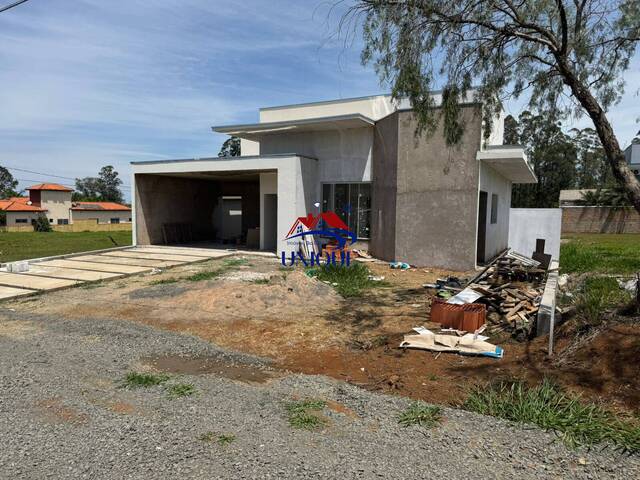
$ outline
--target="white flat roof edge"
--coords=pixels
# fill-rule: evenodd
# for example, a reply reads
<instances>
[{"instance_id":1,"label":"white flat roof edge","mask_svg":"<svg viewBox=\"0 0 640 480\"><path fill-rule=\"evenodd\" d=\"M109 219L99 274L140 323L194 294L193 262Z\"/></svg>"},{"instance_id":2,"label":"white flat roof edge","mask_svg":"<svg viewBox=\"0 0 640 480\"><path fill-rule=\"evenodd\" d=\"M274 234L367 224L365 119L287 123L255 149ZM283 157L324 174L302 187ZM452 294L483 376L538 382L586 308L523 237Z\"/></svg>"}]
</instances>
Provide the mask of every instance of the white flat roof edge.
<instances>
[{"instance_id":1,"label":"white flat roof edge","mask_svg":"<svg viewBox=\"0 0 640 480\"><path fill-rule=\"evenodd\" d=\"M218 133L232 133L241 130L255 130L266 129L290 126L316 124L316 123L337 122L351 120L358 120L371 125L376 125L374 120L359 113L334 116L309 118L305 119L292 120L246 124L212 126L211 129Z\"/></svg>"},{"instance_id":2,"label":"white flat roof edge","mask_svg":"<svg viewBox=\"0 0 640 480\"><path fill-rule=\"evenodd\" d=\"M250 156L240 156L218 157L193 158L185 159L152 160L146 161L133 161L129 163L132 165L145 165L162 164L181 163L205 161L224 161L245 160L277 158L294 157L305 158L318 161L317 158L306 155L291 153L284 153L282 154L254 155Z\"/></svg>"}]
</instances>

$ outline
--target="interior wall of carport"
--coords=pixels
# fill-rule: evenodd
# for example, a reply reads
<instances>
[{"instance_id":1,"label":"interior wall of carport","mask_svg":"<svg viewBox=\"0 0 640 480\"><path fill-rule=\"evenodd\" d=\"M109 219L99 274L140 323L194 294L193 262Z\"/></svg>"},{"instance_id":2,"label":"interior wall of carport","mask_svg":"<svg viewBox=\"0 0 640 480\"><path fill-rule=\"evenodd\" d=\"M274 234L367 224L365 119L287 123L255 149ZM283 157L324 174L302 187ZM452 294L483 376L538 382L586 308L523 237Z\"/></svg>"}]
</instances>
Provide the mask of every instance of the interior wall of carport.
<instances>
[{"instance_id":1,"label":"interior wall of carport","mask_svg":"<svg viewBox=\"0 0 640 480\"><path fill-rule=\"evenodd\" d=\"M214 208L221 191L216 182L197 179L148 174L134 174L135 188L135 211L136 245L164 244L162 225L166 223L189 223L193 225L193 231L195 239L204 240L213 240L214 234L212 221Z\"/></svg>"},{"instance_id":2,"label":"interior wall of carport","mask_svg":"<svg viewBox=\"0 0 640 480\"><path fill-rule=\"evenodd\" d=\"M485 247L484 258L487 263L508 247L510 210L511 202L512 182L501 175L493 168L481 161L480 163L479 191L487 192L487 204L486 227ZM498 199L497 214L497 223L491 224L492 195L496 194Z\"/></svg>"}]
</instances>

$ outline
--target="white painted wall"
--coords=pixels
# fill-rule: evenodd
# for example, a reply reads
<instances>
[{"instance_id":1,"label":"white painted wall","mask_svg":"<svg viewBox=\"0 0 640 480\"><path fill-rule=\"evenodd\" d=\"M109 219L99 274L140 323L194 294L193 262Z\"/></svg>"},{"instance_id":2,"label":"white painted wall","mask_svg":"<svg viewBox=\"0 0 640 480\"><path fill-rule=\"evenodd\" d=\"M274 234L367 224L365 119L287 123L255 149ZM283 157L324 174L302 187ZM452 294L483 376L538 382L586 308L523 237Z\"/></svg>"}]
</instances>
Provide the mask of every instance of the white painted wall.
<instances>
[{"instance_id":1,"label":"white painted wall","mask_svg":"<svg viewBox=\"0 0 640 480\"><path fill-rule=\"evenodd\" d=\"M479 162L480 167L479 178L479 190L487 192L488 196L487 203L485 258L488 261L505 249L508 245L510 214L512 183L492 168L483 162ZM498 194L498 201L497 224L491 224L491 216L492 194Z\"/></svg>"},{"instance_id":2,"label":"white painted wall","mask_svg":"<svg viewBox=\"0 0 640 480\"><path fill-rule=\"evenodd\" d=\"M278 182L277 173L260 173L260 248L265 250L265 220L269 216L265 214L265 210L264 195L269 194L278 194Z\"/></svg>"},{"instance_id":3,"label":"white painted wall","mask_svg":"<svg viewBox=\"0 0 640 480\"><path fill-rule=\"evenodd\" d=\"M70 223L81 220L97 220L98 223L103 224L111 223L111 218L119 218L121 223L130 223L130 219L132 218L132 212L128 211L85 211L71 210L71 219Z\"/></svg>"},{"instance_id":4,"label":"white painted wall","mask_svg":"<svg viewBox=\"0 0 640 480\"><path fill-rule=\"evenodd\" d=\"M542 238L546 240L545 249L545 253L551 254L553 259L559 260L560 256L560 247L562 216L562 208L510 208L509 238L508 243L510 248L526 256L531 256L535 249L535 242L537 238Z\"/></svg>"},{"instance_id":5,"label":"white painted wall","mask_svg":"<svg viewBox=\"0 0 640 480\"><path fill-rule=\"evenodd\" d=\"M241 156L254 156L260 154L260 146L259 142L254 141L245 139L241 139L240 144ZM291 153L290 151L286 153Z\"/></svg>"},{"instance_id":6,"label":"white painted wall","mask_svg":"<svg viewBox=\"0 0 640 480\"><path fill-rule=\"evenodd\" d=\"M72 205L71 200L72 196L71 192L63 191L54 191L42 190L40 193L40 207L47 210L47 217L53 220L52 224L57 224L58 219L65 219L71 222L71 216L70 209Z\"/></svg>"},{"instance_id":7,"label":"white painted wall","mask_svg":"<svg viewBox=\"0 0 640 480\"><path fill-rule=\"evenodd\" d=\"M371 180L371 164L373 141L373 127L365 127L363 128L340 129L324 131L306 132L294 134L289 133L280 135L263 135L260 144L260 155L295 153L312 157L318 159L318 185L322 182L354 182Z\"/></svg>"},{"instance_id":8,"label":"white painted wall","mask_svg":"<svg viewBox=\"0 0 640 480\"><path fill-rule=\"evenodd\" d=\"M6 212L6 226L31 226L31 221L37 219L39 215L39 212L14 212L8 211L10 212ZM16 219L27 219L27 223L16 223Z\"/></svg>"}]
</instances>

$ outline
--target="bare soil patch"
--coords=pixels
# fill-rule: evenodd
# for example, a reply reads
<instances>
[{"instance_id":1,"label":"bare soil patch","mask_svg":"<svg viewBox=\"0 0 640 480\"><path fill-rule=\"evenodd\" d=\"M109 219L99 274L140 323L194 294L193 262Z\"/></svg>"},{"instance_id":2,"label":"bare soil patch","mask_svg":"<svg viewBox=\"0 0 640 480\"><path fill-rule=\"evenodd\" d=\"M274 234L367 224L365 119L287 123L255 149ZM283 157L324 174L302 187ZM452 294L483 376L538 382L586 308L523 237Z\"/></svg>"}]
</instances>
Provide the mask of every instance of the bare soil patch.
<instances>
[{"instance_id":1,"label":"bare soil patch","mask_svg":"<svg viewBox=\"0 0 640 480\"><path fill-rule=\"evenodd\" d=\"M131 278L125 287L116 288L112 282L91 290L75 289L57 292L37 301L15 302L16 308L59 314L71 318L112 318L142 323L163 329L192 334L227 348L271 358L278 369L311 374L323 374L365 387L441 404L459 404L473 386L503 379L518 379L533 383L549 377L571 390L619 409L637 411L640 405L639 324L611 324L589 340L586 346L575 350L576 333L566 326L557 331L556 356L551 359L546 355L547 337L525 343L516 342L507 335L491 337L489 341L504 348L506 356L502 360L398 349L403 336L416 326L439 327L428 322L431 297L421 285L449 275L464 277L465 273L431 269L392 270L383 262L367 264L375 276L384 276L390 287L371 289L362 296L345 299L338 295L331 286L309 277L301 270L283 270L273 258L251 257L250 264L230 270L218 278L199 282L180 280L197 272L210 270L222 265L221 260L171 269L159 275ZM238 371L207 359L155 359L156 369L180 373L213 371L241 381L250 381L254 372ZM177 283L150 285L165 278L177 279ZM244 272L260 272L260 281ZM48 301L54 294L57 301Z\"/></svg>"}]
</instances>

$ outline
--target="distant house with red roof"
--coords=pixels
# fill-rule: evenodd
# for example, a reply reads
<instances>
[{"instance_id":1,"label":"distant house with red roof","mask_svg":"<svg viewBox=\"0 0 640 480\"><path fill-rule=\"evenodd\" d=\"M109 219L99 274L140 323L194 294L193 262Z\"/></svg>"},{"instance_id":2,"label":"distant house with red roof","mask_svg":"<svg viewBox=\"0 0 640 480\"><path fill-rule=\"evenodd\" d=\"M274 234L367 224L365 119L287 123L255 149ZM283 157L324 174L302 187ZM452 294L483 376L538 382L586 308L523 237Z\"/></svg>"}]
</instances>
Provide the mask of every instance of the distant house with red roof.
<instances>
[{"instance_id":1,"label":"distant house with red roof","mask_svg":"<svg viewBox=\"0 0 640 480\"><path fill-rule=\"evenodd\" d=\"M65 186L53 183L42 183L28 187L29 197L13 197L8 199L0 200L0 210L5 214L4 224L9 227L20 226L29 226L41 215L46 216L52 225L68 225L80 220L91 220L99 224L131 222L131 207L113 202L72 202L72 195L73 189Z\"/></svg>"}]
</instances>

